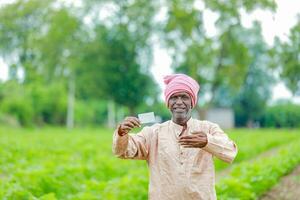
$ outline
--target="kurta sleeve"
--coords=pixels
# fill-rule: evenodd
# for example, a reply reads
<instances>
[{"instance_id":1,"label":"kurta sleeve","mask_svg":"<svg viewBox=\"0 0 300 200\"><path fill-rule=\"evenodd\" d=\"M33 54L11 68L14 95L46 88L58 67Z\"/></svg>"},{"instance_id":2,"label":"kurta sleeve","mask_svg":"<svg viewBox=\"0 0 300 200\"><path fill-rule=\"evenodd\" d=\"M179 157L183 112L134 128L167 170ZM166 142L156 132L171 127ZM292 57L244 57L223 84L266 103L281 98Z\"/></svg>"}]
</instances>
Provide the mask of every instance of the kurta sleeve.
<instances>
[{"instance_id":1,"label":"kurta sleeve","mask_svg":"<svg viewBox=\"0 0 300 200\"><path fill-rule=\"evenodd\" d=\"M146 160L148 159L149 145L149 135L151 132L151 128L149 127L144 127L139 133L135 134L127 134L123 136L119 136L118 132L117 134L117 128L114 132L113 137L113 143L112 148L113 154L120 158L127 159L135 159Z\"/></svg>"},{"instance_id":2,"label":"kurta sleeve","mask_svg":"<svg viewBox=\"0 0 300 200\"><path fill-rule=\"evenodd\" d=\"M207 135L208 142L206 146L202 148L204 150L212 154L218 158L226 162L230 163L233 161L237 154L237 147L235 143L230 139L229 138L217 124L211 123L210 124L209 131Z\"/></svg>"}]
</instances>

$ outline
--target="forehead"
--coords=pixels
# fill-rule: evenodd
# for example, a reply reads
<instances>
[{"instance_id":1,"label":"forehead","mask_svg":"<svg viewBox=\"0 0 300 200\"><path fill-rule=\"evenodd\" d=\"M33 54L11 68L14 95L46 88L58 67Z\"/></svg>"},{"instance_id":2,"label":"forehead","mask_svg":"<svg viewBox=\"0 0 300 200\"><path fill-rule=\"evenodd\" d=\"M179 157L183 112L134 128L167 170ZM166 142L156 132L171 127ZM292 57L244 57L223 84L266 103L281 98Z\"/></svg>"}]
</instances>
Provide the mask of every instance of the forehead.
<instances>
[{"instance_id":1,"label":"forehead","mask_svg":"<svg viewBox=\"0 0 300 200\"><path fill-rule=\"evenodd\" d=\"M177 92L173 94L172 93L171 97L176 96L191 96L186 92Z\"/></svg>"}]
</instances>

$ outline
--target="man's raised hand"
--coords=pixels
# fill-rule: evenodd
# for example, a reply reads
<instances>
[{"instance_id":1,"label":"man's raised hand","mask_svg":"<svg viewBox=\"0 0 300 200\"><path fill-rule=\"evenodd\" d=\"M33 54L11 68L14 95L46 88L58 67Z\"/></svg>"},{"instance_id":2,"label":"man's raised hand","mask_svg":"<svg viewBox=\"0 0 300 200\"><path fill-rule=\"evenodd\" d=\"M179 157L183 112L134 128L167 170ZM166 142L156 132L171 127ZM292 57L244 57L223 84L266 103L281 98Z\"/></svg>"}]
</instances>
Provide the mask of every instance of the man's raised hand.
<instances>
[{"instance_id":1,"label":"man's raised hand","mask_svg":"<svg viewBox=\"0 0 300 200\"><path fill-rule=\"evenodd\" d=\"M120 124L118 128L118 134L121 136L128 134L134 127L141 127L141 124L138 118L130 116L128 117L126 117Z\"/></svg>"}]
</instances>

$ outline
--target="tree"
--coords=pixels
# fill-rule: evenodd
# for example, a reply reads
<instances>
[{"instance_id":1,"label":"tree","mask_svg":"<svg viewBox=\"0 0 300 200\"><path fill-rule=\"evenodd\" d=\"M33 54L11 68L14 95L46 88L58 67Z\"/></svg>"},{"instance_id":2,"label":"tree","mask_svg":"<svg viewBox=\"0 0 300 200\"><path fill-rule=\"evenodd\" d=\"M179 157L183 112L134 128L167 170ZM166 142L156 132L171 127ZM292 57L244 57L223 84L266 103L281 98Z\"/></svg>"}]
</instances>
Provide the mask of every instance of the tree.
<instances>
[{"instance_id":1,"label":"tree","mask_svg":"<svg viewBox=\"0 0 300 200\"><path fill-rule=\"evenodd\" d=\"M81 51L80 50L81 40L81 36L84 32L81 29L81 25L79 20L74 16L71 13L67 8L62 7L58 10L53 11L47 15L47 19L45 21L47 25L45 28L46 29L45 33L40 35L37 40L36 51L40 52L37 57L39 65L42 69L46 82L51 82L57 80L64 80L66 77L66 87L68 91L68 104L67 111L66 124L68 128L72 128L74 125L74 108L76 85L76 69L81 66L78 65Z\"/></svg>"},{"instance_id":2,"label":"tree","mask_svg":"<svg viewBox=\"0 0 300 200\"><path fill-rule=\"evenodd\" d=\"M105 58L106 62L99 60L101 62L95 63L99 70L97 74L98 76L98 85L101 85L102 93L106 94L106 97L121 105L126 106L129 108L131 114L133 114L136 107L143 103L153 87L155 88L154 82L148 74L142 71L141 66L137 63L138 53L138 47L136 46L135 37L130 34L125 26L121 26L119 27L115 27L115 30L111 30L104 35L104 39L106 50L101 52L101 58ZM102 30L99 34L99 35L103 34Z\"/></svg>"},{"instance_id":3,"label":"tree","mask_svg":"<svg viewBox=\"0 0 300 200\"><path fill-rule=\"evenodd\" d=\"M85 79L93 80L99 88L98 90L86 90L82 94L94 91L94 95L103 95L110 103L109 105L117 104L129 108L130 114L134 114L137 107L145 102L149 98L152 91L156 91L156 86L150 74L149 69L152 59L152 50L150 45L150 41L153 25L152 19L155 12L153 1L126 1L118 2L112 1L111 3L117 12L113 12L110 17L106 18L104 23L97 18L93 30L94 36L86 47L88 53L86 54L84 59L94 73L86 73ZM92 5L98 5L105 6L104 1L94 1ZM113 106L108 110L113 115ZM156 93L153 98L156 98ZM96 55L95 57L90 55Z\"/></svg>"},{"instance_id":4,"label":"tree","mask_svg":"<svg viewBox=\"0 0 300 200\"><path fill-rule=\"evenodd\" d=\"M1 43L0 48L2 55L6 56L6 60L10 65L10 71L13 77L18 68L24 71L23 83L26 84L32 83L48 85L52 82L59 82L64 84L63 80L67 79L68 97L68 105L66 122L68 127L73 127L73 115L75 96L75 72L77 60L80 48L80 21L69 10L58 4L54 5L55 1L20 0L2 8L0 26L1 33L0 38Z\"/></svg>"},{"instance_id":5,"label":"tree","mask_svg":"<svg viewBox=\"0 0 300 200\"><path fill-rule=\"evenodd\" d=\"M61 1L49 0L45 1L29 0L20 0L1 8L0 33L0 53L6 57L5 61L10 64L10 79L17 78L16 74L19 69L24 70L24 80L19 83L25 85L38 84L46 88L53 83L60 83L68 92L67 123L69 128L73 126L73 114L75 98L90 99L104 99L115 102L123 106L127 106L132 112L149 97L149 93L155 90L155 85L149 74L149 68L152 58L152 50L149 44L151 37L151 30L153 26L152 18L155 12L154 3L145 1L120 1L109 0L101 1L93 0L85 1L81 8L71 6ZM107 18L103 19L99 16L98 7L105 8L110 5L116 8ZM90 23L86 23L86 18L93 19Z\"/></svg>"},{"instance_id":6,"label":"tree","mask_svg":"<svg viewBox=\"0 0 300 200\"><path fill-rule=\"evenodd\" d=\"M247 69L251 62L251 56L244 39L244 36L240 34L244 29L241 23L240 14L241 10L245 10L246 12L250 12L257 8L262 8L274 10L276 6L274 1L265 0L263 1L204 1L204 9L200 9L195 6L197 2L193 0L187 1L176 0L166 3L168 10L168 19L164 30L166 31L165 36L166 45L170 48L174 50L173 59L173 66L177 72L184 72L190 75L198 81L201 85L201 92L208 94L209 98L205 103L210 107L216 100L218 91L225 87L237 94L246 76ZM204 12L209 10L218 15L216 26L218 33L214 36L208 36L204 27L203 16ZM199 107L195 107L200 111Z\"/></svg>"},{"instance_id":7,"label":"tree","mask_svg":"<svg viewBox=\"0 0 300 200\"><path fill-rule=\"evenodd\" d=\"M240 33L245 36L244 40L246 45L249 50L251 58L251 62L247 70L245 79L238 94L233 102L234 102L233 106L235 111L236 117L236 125L241 126L247 125L249 127L253 127L255 122L261 117L265 110L267 102L271 96L271 88L274 83L274 78L270 72L269 66L270 62L270 58L267 53L269 47L264 41L263 37L261 34L261 27L259 23L255 22L252 28L247 31Z\"/></svg>"},{"instance_id":8,"label":"tree","mask_svg":"<svg viewBox=\"0 0 300 200\"><path fill-rule=\"evenodd\" d=\"M35 41L36 35L38 34L43 22L45 14L49 12L50 0L41 1L37 0L31 0L27 1L19 0L14 3L6 5L0 9L0 51L1 55L5 58L6 63L8 63L11 77L16 79L16 72L21 69L25 72L24 82L28 82L29 80L33 79L36 73L35 66L33 63L35 59L36 53L32 48Z\"/></svg>"},{"instance_id":9,"label":"tree","mask_svg":"<svg viewBox=\"0 0 300 200\"><path fill-rule=\"evenodd\" d=\"M234 107L236 126L246 126L252 127L254 126L254 122L258 120L264 112L267 102L271 96L271 88L274 83L274 78L269 68L270 60L268 53L269 47L265 42L261 33L261 27L259 22L255 22L251 28L247 29L241 29L240 34L242 36L242 40L249 53L249 58L250 62L246 69L245 77L241 85L239 90L235 90L227 84L223 84L216 90L215 97L212 104L217 107Z\"/></svg>"},{"instance_id":10,"label":"tree","mask_svg":"<svg viewBox=\"0 0 300 200\"><path fill-rule=\"evenodd\" d=\"M271 53L273 60L273 67L280 72L280 77L288 88L289 88L293 95L300 95L300 15L298 15L298 20L294 27L290 31L289 38L287 42L282 41L278 38L276 38L273 51Z\"/></svg>"}]
</instances>

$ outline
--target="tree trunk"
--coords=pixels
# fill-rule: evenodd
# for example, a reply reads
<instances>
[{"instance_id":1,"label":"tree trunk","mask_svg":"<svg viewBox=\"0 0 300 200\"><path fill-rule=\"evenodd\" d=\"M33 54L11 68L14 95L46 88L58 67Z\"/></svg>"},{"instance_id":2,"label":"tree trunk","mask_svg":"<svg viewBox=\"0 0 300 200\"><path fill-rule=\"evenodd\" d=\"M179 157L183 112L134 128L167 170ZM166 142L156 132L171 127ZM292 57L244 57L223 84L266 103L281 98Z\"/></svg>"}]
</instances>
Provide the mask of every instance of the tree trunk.
<instances>
[{"instance_id":1,"label":"tree trunk","mask_svg":"<svg viewBox=\"0 0 300 200\"><path fill-rule=\"evenodd\" d=\"M135 116L135 109L132 107L128 107L130 115L131 116Z\"/></svg>"},{"instance_id":2,"label":"tree trunk","mask_svg":"<svg viewBox=\"0 0 300 200\"><path fill-rule=\"evenodd\" d=\"M223 66L222 60L224 57L225 52L224 51L224 45L222 45L220 51L219 57L216 59L218 59L217 63L218 62L215 70L216 74L215 72L215 79L213 81L211 89L211 95L212 95L210 100L208 104L210 107L215 98L216 92L216 91L220 85L220 80L219 80L220 78L218 74L218 73Z\"/></svg>"},{"instance_id":3,"label":"tree trunk","mask_svg":"<svg viewBox=\"0 0 300 200\"><path fill-rule=\"evenodd\" d=\"M125 115L124 114L124 109L121 105L119 108L118 106L117 113L117 123L121 122L122 121L123 121Z\"/></svg>"},{"instance_id":4,"label":"tree trunk","mask_svg":"<svg viewBox=\"0 0 300 200\"><path fill-rule=\"evenodd\" d=\"M246 126L248 127L246 128L254 128L254 120L250 119L248 119L247 122Z\"/></svg>"},{"instance_id":5,"label":"tree trunk","mask_svg":"<svg viewBox=\"0 0 300 200\"><path fill-rule=\"evenodd\" d=\"M108 121L107 119L108 124L107 124L109 128L114 128L116 126L115 117L115 104L113 100L109 100L107 106L108 104Z\"/></svg>"},{"instance_id":6,"label":"tree trunk","mask_svg":"<svg viewBox=\"0 0 300 200\"><path fill-rule=\"evenodd\" d=\"M68 129L72 129L74 126L74 111L75 93L75 81L73 75L70 75L68 82L68 99L67 110L67 114L66 125Z\"/></svg>"}]
</instances>

